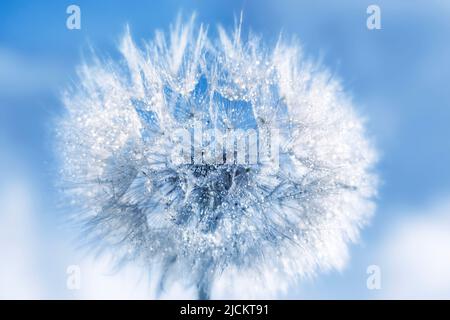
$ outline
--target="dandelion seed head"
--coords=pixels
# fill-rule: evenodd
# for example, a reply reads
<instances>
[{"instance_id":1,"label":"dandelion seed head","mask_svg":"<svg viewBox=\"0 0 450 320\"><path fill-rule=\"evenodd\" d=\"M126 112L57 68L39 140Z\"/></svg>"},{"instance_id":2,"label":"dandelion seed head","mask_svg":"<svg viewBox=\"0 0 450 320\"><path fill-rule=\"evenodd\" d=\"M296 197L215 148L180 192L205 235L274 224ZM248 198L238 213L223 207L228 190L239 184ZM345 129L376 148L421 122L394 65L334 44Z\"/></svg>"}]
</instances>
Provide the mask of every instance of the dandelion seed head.
<instances>
[{"instance_id":1,"label":"dandelion seed head","mask_svg":"<svg viewBox=\"0 0 450 320\"><path fill-rule=\"evenodd\" d=\"M127 29L120 46L122 61L94 59L79 68L79 84L64 95L66 111L57 126L58 150L62 160L61 178L67 194L77 209L74 218L82 225L88 242L100 250L111 250L119 263L140 261L146 266L160 266L160 290L173 280L195 286L201 298L211 297L212 291L242 292L237 281L249 281L255 292L273 294L302 278L343 266L347 258L347 243L357 240L359 230L369 220L374 208L372 199L376 190L376 177L373 171L376 153L365 135L363 123L339 83L327 71L305 59L298 43L280 39L273 48L266 47L257 36L243 40L240 25L230 34L220 27L216 38L208 37L206 28L192 19L185 23L178 20L169 33L157 32L153 40L137 47ZM236 145L242 143L250 149L249 131L254 132L259 147L273 147L275 142L260 138L273 131L279 132L277 162L271 156L250 164L249 157L227 161L225 137L234 131ZM176 132L192 133L179 154L180 142ZM203 130L199 137L193 132L199 124Z\"/></svg>"}]
</instances>

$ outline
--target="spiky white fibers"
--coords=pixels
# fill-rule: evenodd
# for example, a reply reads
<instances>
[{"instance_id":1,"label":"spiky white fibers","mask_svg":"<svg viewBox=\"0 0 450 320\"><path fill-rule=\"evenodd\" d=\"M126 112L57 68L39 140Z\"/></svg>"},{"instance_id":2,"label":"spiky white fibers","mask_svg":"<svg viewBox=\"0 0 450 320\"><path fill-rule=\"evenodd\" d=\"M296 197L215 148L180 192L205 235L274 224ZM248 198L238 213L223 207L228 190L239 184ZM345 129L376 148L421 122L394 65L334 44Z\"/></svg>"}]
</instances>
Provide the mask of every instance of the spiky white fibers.
<instances>
[{"instance_id":1,"label":"spiky white fibers","mask_svg":"<svg viewBox=\"0 0 450 320\"><path fill-rule=\"evenodd\" d=\"M62 180L73 205L77 207L75 218L84 228L87 241L98 248L112 251L119 262L143 262L150 270L159 267L160 291L173 281L196 287L200 298L231 296L238 297L269 297L301 278L311 276L317 272L343 267L347 257L347 243L357 239L359 230L372 215L376 181L372 169L376 154L366 138L361 119L355 114L351 102L336 81L324 70L305 60L298 44L280 40L273 49L264 48L258 37L250 35L244 42L239 25L231 35L219 27L217 40L208 39L204 26L197 27L193 18L184 25L178 21L167 36L158 31L153 41L140 48L136 46L127 31L119 47L124 58L121 62L95 60L79 69L79 85L66 93L64 100L67 112L58 123L59 152L62 157ZM191 130L196 121L223 134L227 129L252 128L260 134L270 129L279 129L280 135L279 168L270 160L253 165L231 164L177 164L169 157L177 143L170 134L181 128Z\"/></svg>"}]
</instances>

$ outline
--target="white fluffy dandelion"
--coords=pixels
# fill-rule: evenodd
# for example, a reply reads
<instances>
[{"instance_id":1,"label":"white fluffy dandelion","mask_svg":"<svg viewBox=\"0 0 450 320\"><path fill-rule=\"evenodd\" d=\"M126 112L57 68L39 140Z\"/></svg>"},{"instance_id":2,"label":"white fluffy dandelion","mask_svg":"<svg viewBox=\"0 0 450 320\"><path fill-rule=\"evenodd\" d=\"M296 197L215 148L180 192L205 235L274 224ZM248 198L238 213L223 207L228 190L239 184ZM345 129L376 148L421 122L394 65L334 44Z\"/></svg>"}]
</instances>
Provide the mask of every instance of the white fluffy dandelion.
<instances>
[{"instance_id":1,"label":"white fluffy dandelion","mask_svg":"<svg viewBox=\"0 0 450 320\"><path fill-rule=\"evenodd\" d=\"M74 217L83 225L87 241L99 248L110 250L119 262L144 262L150 270L157 266L161 271L159 275L160 291L173 281L196 287L199 298L209 298L213 292L242 297L255 292L267 297L302 277L344 266L347 254L347 243L357 239L359 230L372 215L376 180L372 170L376 154L365 136L361 119L356 115L351 103L337 82L327 72L304 59L300 47L294 42L279 41L273 48L264 47L256 35L243 40L239 24L231 35L219 27L217 40L208 38L206 27L196 25L193 18L184 25L178 21L168 35L158 31L152 41L138 48L127 31L121 42L120 50L124 58L121 62L95 60L79 69L79 85L67 92L64 101L67 111L58 124L58 151L62 159L62 180L73 204L78 208ZM250 154L239 156L239 145L246 150L258 150L257 156ZM189 133L188 138L181 141L178 132ZM195 129L199 124L202 130L199 136Z\"/></svg>"}]
</instances>

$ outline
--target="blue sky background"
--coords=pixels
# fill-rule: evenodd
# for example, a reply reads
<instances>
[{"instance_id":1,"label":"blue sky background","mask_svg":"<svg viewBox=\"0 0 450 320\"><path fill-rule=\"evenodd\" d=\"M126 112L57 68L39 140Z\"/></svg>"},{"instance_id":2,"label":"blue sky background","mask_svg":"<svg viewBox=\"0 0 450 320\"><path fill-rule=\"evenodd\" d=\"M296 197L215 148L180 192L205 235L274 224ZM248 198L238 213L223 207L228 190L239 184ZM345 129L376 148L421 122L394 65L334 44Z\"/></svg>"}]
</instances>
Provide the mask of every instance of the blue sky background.
<instances>
[{"instance_id":1,"label":"blue sky background","mask_svg":"<svg viewBox=\"0 0 450 320\"><path fill-rule=\"evenodd\" d=\"M383 0L304 1L282 0L212 1L201 0L135 1L104 0L90 1L26 1L16 0L0 2L0 297L72 298L74 294L66 289L66 265L77 264L77 256L69 244L60 211L56 210L55 195L51 178L56 172L52 159L51 139L49 132L53 118L63 110L59 98L62 89L75 79L75 69L90 45L103 54L117 57L116 46L128 22L135 40L152 38L156 29L167 29L181 9L186 14L197 12L198 20L213 28L218 24L232 28L235 16L244 10L244 30L251 30L264 36L266 42L274 43L281 32L299 37L309 58L318 59L342 80L345 89L352 95L359 112L368 119L368 129L382 155L377 169L382 180L376 216L362 234L360 243L351 247L351 258L345 270L326 274L293 288L281 297L290 298L360 298L401 297L405 292L395 280L397 269L411 268L424 275L424 285L417 288L417 296L433 291L430 264L447 264L447 252L438 251L424 267L394 265L396 253L385 253L391 239L397 239L398 226L409 226L412 235L423 224L410 221L436 221L436 225L446 225L448 209L444 204L450 193L450 89L450 5L449 1ZM395 279L376 292L366 288L366 267L372 264L380 265L384 280ZM382 30L368 30L366 26L366 9L372 3L381 7ZM67 30L66 25L66 9L71 3L81 7L81 30ZM440 296L450 297L449 285L445 286L446 273L439 283ZM436 240L443 251L450 250L450 241L445 237ZM400 245L398 254L405 252Z\"/></svg>"}]
</instances>

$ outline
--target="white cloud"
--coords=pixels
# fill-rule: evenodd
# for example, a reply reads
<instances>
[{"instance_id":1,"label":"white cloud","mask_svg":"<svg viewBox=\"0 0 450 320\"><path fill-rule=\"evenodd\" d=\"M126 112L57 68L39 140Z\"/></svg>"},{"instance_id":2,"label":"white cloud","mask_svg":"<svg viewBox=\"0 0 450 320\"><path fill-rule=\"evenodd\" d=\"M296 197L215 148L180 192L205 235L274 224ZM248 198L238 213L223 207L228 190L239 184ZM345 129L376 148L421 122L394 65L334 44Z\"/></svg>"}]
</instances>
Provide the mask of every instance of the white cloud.
<instances>
[{"instance_id":1,"label":"white cloud","mask_svg":"<svg viewBox=\"0 0 450 320\"><path fill-rule=\"evenodd\" d=\"M37 58L33 56L28 56L9 49L5 47L0 47L0 96L20 96L38 93L52 88L60 82L63 76L64 72L63 66L57 64L59 63L51 60L51 62Z\"/></svg>"},{"instance_id":2,"label":"white cloud","mask_svg":"<svg viewBox=\"0 0 450 320\"><path fill-rule=\"evenodd\" d=\"M33 214L33 194L26 180L17 178L14 180L10 180L7 186L0 186L0 289L0 299L35 299L41 297L43 293L42 283L40 281L36 253L36 243L35 224Z\"/></svg>"},{"instance_id":3,"label":"white cloud","mask_svg":"<svg viewBox=\"0 0 450 320\"><path fill-rule=\"evenodd\" d=\"M389 227L386 237L380 249L378 261L382 271L382 290L380 290L380 297L385 298L423 299L442 298L450 298L450 198L448 197L420 210L416 210L402 214L402 218Z\"/></svg>"}]
</instances>

